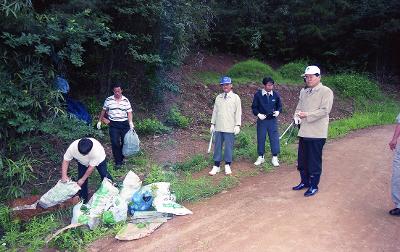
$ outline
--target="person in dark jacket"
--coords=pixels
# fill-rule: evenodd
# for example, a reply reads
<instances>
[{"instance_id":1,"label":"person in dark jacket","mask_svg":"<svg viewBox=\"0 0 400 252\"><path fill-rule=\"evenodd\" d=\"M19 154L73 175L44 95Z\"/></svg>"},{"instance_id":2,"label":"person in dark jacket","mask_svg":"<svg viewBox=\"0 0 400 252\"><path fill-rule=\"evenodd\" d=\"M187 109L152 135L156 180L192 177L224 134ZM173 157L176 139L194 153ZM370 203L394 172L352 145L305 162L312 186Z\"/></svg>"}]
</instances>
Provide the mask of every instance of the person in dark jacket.
<instances>
[{"instance_id":1,"label":"person in dark jacket","mask_svg":"<svg viewBox=\"0 0 400 252\"><path fill-rule=\"evenodd\" d=\"M279 166L278 154L280 153L280 148L278 128L278 123L277 118L282 110L282 107L280 95L275 91L273 91L274 87L274 80L270 77L265 77L262 82L264 84L264 88L256 92L253 99L252 107L252 111L254 115L258 117L257 120L257 146L258 158L254 164L257 166L265 162L264 154L265 152L265 146L266 136L268 132L270 145L272 156L272 162L273 166Z\"/></svg>"}]
</instances>

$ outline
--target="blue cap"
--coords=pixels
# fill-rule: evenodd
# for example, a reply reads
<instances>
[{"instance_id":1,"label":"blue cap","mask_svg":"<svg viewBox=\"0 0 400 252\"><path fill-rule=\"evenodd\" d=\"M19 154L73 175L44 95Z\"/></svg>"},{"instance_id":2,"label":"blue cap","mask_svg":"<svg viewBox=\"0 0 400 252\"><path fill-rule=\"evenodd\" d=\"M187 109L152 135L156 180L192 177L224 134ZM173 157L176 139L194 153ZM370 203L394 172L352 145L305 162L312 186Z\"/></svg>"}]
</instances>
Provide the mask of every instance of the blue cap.
<instances>
[{"instance_id":1,"label":"blue cap","mask_svg":"<svg viewBox=\"0 0 400 252\"><path fill-rule=\"evenodd\" d=\"M221 85L226 84L231 84L232 82L231 83L231 78L226 76L225 76L220 79L220 83Z\"/></svg>"}]
</instances>

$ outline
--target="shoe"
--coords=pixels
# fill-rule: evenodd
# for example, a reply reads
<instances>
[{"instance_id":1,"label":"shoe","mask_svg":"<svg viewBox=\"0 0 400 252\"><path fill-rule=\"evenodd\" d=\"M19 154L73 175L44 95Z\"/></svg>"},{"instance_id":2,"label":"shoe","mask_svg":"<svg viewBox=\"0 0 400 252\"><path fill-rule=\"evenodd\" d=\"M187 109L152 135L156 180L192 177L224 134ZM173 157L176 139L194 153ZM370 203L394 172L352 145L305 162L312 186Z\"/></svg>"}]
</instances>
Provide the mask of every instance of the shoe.
<instances>
[{"instance_id":1,"label":"shoe","mask_svg":"<svg viewBox=\"0 0 400 252\"><path fill-rule=\"evenodd\" d=\"M305 197L313 196L314 195L318 192L318 188L309 187L308 189L304 194Z\"/></svg>"},{"instance_id":2,"label":"shoe","mask_svg":"<svg viewBox=\"0 0 400 252\"><path fill-rule=\"evenodd\" d=\"M225 165L225 174L228 175L232 174L231 168L230 165Z\"/></svg>"},{"instance_id":3,"label":"shoe","mask_svg":"<svg viewBox=\"0 0 400 252\"><path fill-rule=\"evenodd\" d=\"M273 166L276 167L280 166L279 165L279 162L277 156L273 156L271 161Z\"/></svg>"},{"instance_id":4,"label":"shoe","mask_svg":"<svg viewBox=\"0 0 400 252\"><path fill-rule=\"evenodd\" d=\"M310 187L308 186L303 183L299 183L301 184L296 185L298 186L292 187L292 190L297 190L295 191L300 190Z\"/></svg>"},{"instance_id":5,"label":"shoe","mask_svg":"<svg viewBox=\"0 0 400 252\"><path fill-rule=\"evenodd\" d=\"M256 161L255 163L254 161L254 165L258 166L259 165L265 162L265 160L263 156L258 156L257 160Z\"/></svg>"},{"instance_id":6,"label":"shoe","mask_svg":"<svg viewBox=\"0 0 400 252\"><path fill-rule=\"evenodd\" d=\"M395 208L389 211L390 216L391 215L394 216L400 216L400 208Z\"/></svg>"},{"instance_id":7,"label":"shoe","mask_svg":"<svg viewBox=\"0 0 400 252\"><path fill-rule=\"evenodd\" d=\"M212 169L209 173L209 175L213 176L220 172L220 167L215 166L214 165Z\"/></svg>"}]
</instances>

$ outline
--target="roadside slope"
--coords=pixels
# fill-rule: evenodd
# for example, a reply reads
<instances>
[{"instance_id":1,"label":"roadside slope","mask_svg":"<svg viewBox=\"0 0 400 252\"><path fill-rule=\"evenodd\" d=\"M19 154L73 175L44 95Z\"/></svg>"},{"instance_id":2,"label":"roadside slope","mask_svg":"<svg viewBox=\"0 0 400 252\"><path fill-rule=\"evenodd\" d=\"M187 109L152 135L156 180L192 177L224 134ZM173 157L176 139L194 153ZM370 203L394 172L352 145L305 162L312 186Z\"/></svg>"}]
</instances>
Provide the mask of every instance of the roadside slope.
<instances>
[{"instance_id":1,"label":"roadside slope","mask_svg":"<svg viewBox=\"0 0 400 252\"><path fill-rule=\"evenodd\" d=\"M187 205L194 212L192 216L177 217L165 224L149 237L137 241L127 242L120 242L112 238L97 241L89 247L88 251L205 251L336 251L398 251L400 244L398 237L400 230L399 219L388 215L387 211L393 207L390 198L390 181L392 152L386 147L394 128L390 125L357 131L344 138L327 144L324 151L324 173L321 180L320 191L315 197L305 198L301 193L289 189L298 182L298 174L294 166L284 166L270 173L246 179L241 185L228 192L220 194L210 199ZM249 162L247 169L255 169Z\"/></svg>"}]
</instances>

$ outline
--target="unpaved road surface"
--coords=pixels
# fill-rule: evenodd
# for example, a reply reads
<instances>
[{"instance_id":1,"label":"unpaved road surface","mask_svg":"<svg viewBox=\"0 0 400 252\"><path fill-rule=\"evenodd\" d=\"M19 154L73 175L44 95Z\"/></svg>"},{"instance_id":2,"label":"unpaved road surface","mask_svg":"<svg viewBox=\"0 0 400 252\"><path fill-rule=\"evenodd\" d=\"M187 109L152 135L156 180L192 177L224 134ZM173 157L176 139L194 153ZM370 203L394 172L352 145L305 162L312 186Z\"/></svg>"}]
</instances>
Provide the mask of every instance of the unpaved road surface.
<instances>
[{"instance_id":1,"label":"unpaved road surface","mask_svg":"<svg viewBox=\"0 0 400 252\"><path fill-rule=\"evenodd\" d=\"M195 213L190 216L176 217L165 224L148 237L136 241L120 242L111 237L94 243L89 247L88 251L209 251L269 251L274 252L303 251L383 251L388 252L400 251L400 217L392 217L387 212L393 207L390 196L391 161L394 153L388 149L388 144L394 129L392 125L362 130L351 134L342 139L327 143L324 150L323 171L319 192L313 197L305 198L302 192L291 191L291 187L299 182L298 175L294 165L281 167L270 173L245 179L238 187L203 201L185 205ZM248 169L254 169L249 162Z\"/></svg>"}]
</instances>

